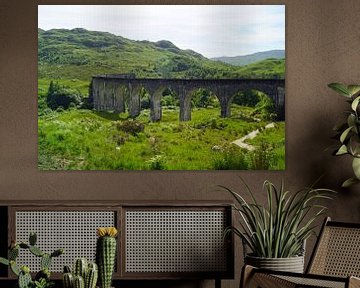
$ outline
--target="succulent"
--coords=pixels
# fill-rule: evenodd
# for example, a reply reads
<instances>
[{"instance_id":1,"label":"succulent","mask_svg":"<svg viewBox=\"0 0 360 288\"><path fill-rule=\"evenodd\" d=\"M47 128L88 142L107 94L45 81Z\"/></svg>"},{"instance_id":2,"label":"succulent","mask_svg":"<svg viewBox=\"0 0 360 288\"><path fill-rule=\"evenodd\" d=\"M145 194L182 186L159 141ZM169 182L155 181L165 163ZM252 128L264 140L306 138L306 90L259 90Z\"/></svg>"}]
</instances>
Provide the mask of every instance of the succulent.
<instances>
[{"instance_id":1,"label":"succulent","mask_svg":"<svg viewBox=\"0 0 360 288\"><path fill-rule=\"evenodd\" d=\"M88 267L88 263L87 259L83 258L80 258L75 261L75 263L74 272L75 276L81 276L84 280L85 278L86 272Z\"/></svg>"},{"instance_id":2,"label":"succulent","mask_svg":"<svg viewBox=\"0 0 360 288\"><path fill-rule=\"evenodd\" d=\"M96 286L97 281L98 277L98 267L96 263L91 263L88 265L88 269L86 273L85 282L85 288L95 288Z\"/></svg>"},{"instance_id":3,"label":"succulent","mask_svg":"<svg viewBox=\"0 0 360 288\"><path fill-rule=\"evenodd\" d=\"M353 177L350 178L343 182L342 187L348 187L352 185L360 183L360 85L346 85L339 83L332 83L327 86L332 89L339 94L345 97L347 101L350 105L350 109L347 113L347 119L341 124L334 127L334 131L337 133L336 137L339 141L339 145L333 153L333 155L340 156L345 155L349 155L352 157L352 161Z\"/></svg>"},{"instance_id":4,"label":"succulent","mask_svg":"<svg viewBox=\"0 0 360 288\"><path fill-rule=\"evenodd\" d=\"M73 285L75 285L72 287L77 288L85 288L85 285L84 280L82 276L77 275L77 276L74 277Z\"/></svg>"},{"instance_id":5,"label":"succulent","mask_svg":"<svg viewBox=\"0 0 360 288\"><path fill-rule=\"evenodd\" d=\"M18 284L19 288L38 287L36 288L50 287L52 286L50 280L50 272L49 270L53 257L57 257L64 253L63 249L56 250L50 254L44 253L41 249L36 246L37 239L37 235L34 233L30 233L29 239L29 243L19 242L21 243L12 242L8 251L8 259L0 257L0 263L5 265L10 266L11 271L18 277ZM29 252L38 257L41 257L41 270L37 273L35 277L35 281L33 281L30 274L30 270L28 266L19 267L16 262L20 249L28 250Z\"/></svg>"},{"instance_id":6,"label":"succulent","mask_svg":"<svg viewBox=\"0 0 360 288\"><path fill-rule=\"evenodd\" d=\"M115 227L102 227L97 229L97 234L99 238L97 240L96 255L96 259L99 270L99 283L100 288L110 288L111 286L112 276L114 269L116 254L116 248L117 244L116 239L117 233L118 233Z\"/></svg>"},{"instance_id":7,"label":"succulent","mask_svg":"<svg viewBox=\"0 0 360 288\"><path fill-rule=\"evenodd\" d=\"M78 258L74 264L74 272L72 273L69 266L64 266L64 271L62 279L63 279L63 288L95 288L97 283L98 275L98 269L96 263L88 263L87 259L83 258Z\"/></svg>"}]
</instances>

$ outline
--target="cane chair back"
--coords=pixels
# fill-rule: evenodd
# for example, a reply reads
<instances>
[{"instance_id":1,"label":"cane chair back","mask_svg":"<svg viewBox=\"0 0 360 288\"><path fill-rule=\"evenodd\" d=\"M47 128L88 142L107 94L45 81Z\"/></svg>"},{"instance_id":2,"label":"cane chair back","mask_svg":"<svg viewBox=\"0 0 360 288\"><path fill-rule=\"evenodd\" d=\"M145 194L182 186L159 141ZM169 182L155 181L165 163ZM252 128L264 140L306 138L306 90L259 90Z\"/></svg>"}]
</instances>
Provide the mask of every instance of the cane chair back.
<instances>
[{"instance_id":1,"label":"cane chair back","mask_svg":"<svg viewBox=\"0 0 360 288\"><path fill-rule=\"evenodd\" d=\"M248 265L244 266L242 276L240 287L245 288L271 288L275 287L290 288L304 287L349 288L360 288L360 223L353 223L333 222L330 218L326 218L323 225L305 274L258 269Z\"/></svg>"},{"instance_id":2,"label":"cane chair back","mask_svg":"<svg viewBox=\"0 0 360 288\"><path fill-rule=\"evenodd\" d=\"M321 275L346 277L351 276L360 277L360 224L333 222L328 218L323 226L322 231L307 270L307 273Z\"/></svg>"}]
</instances>

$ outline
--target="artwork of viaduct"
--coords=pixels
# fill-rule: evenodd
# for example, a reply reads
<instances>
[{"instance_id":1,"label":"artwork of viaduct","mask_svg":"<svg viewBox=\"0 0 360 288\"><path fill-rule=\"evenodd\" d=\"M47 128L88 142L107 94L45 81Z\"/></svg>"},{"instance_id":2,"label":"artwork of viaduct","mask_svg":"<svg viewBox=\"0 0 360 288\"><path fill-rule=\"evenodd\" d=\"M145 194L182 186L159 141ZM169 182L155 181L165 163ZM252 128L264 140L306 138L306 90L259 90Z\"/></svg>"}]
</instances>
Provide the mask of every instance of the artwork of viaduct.
<instances>
[{"instance_id":1,"label":"artwork of viaduct","mask_svg":"<svg viewBox=\"0 0 360 288\"><path fill-rule=\"evenodd\" d=\"M141 89L145 88L150 95L150 115L151 121L160 121L162 116L161 98L165 89L171 89L178 95L180 106L180 110L179 121L187 121L191 120L191 102L192 92L200 88L204 88L213 92L219 100L221 109L220 115L225 118L231 116L230 106L233 98L238 92L254 89L263 92L274 101L277 114L279 120L284 120L285 116L285 81L282 79L138 79L132 76L120 75L100 75L92 77L91 96L91 100L96 111L106 111L125 112L127 102L129 115L134 118L138 116L141 111L140 96Z\"/></svg>"}]
</instances>

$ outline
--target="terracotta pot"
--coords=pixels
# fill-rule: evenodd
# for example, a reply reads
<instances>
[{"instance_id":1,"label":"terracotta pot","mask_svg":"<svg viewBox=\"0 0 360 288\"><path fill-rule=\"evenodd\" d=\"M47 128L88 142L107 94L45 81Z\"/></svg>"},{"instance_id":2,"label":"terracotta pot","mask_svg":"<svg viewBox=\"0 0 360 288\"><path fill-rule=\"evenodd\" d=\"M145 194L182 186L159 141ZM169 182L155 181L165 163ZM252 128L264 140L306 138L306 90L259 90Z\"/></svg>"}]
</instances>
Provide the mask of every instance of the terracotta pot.
<instances>
[{"instance_id":1,"label":"terracotta pot","mask_svg":"<svg viewBox=\"0 0 360 288\"><path fill-rule=\"evenodd\" d=\"M304 272L304 256L298 256L286 258L269 258L257 257L249 255L246 255L245 259L245 263L252 266L260 268L278 271L282 271L302 273Z\"/></svg>"}]
</instances>

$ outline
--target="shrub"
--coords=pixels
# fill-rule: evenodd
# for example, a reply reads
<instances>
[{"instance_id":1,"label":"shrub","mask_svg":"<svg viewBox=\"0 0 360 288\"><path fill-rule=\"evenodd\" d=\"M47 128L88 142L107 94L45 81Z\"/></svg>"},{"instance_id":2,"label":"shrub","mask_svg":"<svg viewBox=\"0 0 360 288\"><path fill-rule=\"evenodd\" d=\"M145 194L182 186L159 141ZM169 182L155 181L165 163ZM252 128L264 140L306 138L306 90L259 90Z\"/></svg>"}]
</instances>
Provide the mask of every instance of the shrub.
<instances>
[{"instance_id":1,"label":"shrub","mask_svg":"<svg viewBox=\"0 0 360 288\"><path fill-rule=\"evenodd\" d=\"M246 157L246 155L242 149L234 145L222 149L215 149L218 150L214 152L214 156L212 161L213 163L213 168L216 170L245 170L249 169Z\"/></svg>"},{"instance_id":2,"label":"shrub","mask_svg":"<svg viewBox=\"0 0 360 288\"><path fill-rule=\"evenodd\" d=\"M164 161L164 156L162 155L156 155L149 160L147 162L149 165L150 170L165 170L166 168Z\"/></svg>"},{"instance_id":3,"label":"shrub","mask_svg":"<svg viewBox=\"0 0 360 288\"><path fill-rule=\"evenodd\" d=\"M135 136L139 133L144 131L145 125L139 121L130 119L128 120L122 121L118 121L116 124L116 126L119 131L123 131L127 133L131 134Z\"/></svg>"},{"instance_id":4,"label":"shrub","mask_svg":"<svg viewBox=\"0 0 360 288\"><path fill-rule=\"evenodd\" d=\"M255 109L253 113L253 115L257 115L258 116L263 120L272 120L276 119L277 116L275 112L275 107L274 103L272 99L265 95L261 95L261 100L256 104Z\"/></svg>"},{"instance_id":5,"label":"shrub","mask_svg":"<svg viewBox=\"0 0 360 288\"><path fill-rule=\"evenodd\" d=\"M259 147L252 153L250 157L251 159L251 169L258 170L268 170L272 165L274 161L274 155L272 151L273 149L267 143L263 142L261 142Z\"/></svg>"},{"instance_id":6,"label":"shrub","mask_svg":"<svg viewBox=\"0 0 360 288\"><path fill-rule=\"evenodd\" d=\"M51 81L49 87L47 95L47 99L46 99L48 107L54 110L55 110L60 107L64 109L68 109L71 105L79 106L82 102L82 97L79 91L73 89L69 87L60 85Z\"/></svg>"}]
</instances>

